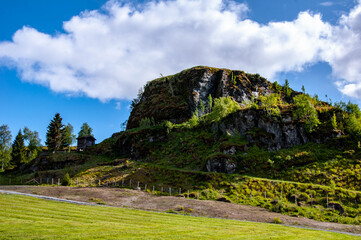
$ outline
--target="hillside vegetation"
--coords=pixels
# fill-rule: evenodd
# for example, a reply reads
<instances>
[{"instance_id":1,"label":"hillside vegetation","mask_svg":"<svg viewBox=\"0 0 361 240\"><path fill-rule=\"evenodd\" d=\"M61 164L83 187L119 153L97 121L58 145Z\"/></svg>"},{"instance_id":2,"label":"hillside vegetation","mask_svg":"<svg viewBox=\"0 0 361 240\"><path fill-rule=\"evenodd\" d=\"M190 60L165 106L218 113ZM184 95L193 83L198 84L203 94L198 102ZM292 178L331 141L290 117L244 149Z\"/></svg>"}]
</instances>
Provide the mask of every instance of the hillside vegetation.
<instances>
[{"instance_id":1,"label":"hillside vegetation","mask_svg":"<svg viewBox=\"0 0 361 240\"><path fill-rule=\"evenodd\" d=\"M11 178L17 182L43 178L62 178L68 173L73 180L64 183L80 186L93 186L114 184L121 187L141 187L156 194L162 195L171 193L194 198L228 201L235 203L261 206L270 210L294 216L302 216L323 221L357 224L361 224L361 144L361 111L356 104L339 102L335 103L319 101L318 96L309 96L305 91L297 92L289 88L287 80L283 86L276 83L271 83L257 74L248 74L241 71L203 67L196 67L171 76L164 77L150 82L133 102L133 109L126 130L115 134L96 146L90 147L83 153L67 153L42 155L18 171L11 172L2 177L4 182ZM151 191L149 186L155 186L155 190Z\"/></svg>"}]
</instances>

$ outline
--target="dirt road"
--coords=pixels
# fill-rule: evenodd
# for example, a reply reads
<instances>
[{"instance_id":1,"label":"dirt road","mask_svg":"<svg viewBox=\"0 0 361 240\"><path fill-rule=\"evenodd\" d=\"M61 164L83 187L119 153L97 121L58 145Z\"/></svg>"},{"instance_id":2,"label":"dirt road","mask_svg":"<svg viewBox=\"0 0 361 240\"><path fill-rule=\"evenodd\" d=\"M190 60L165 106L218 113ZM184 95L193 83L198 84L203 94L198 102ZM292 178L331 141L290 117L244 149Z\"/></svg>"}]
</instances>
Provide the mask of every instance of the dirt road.
<instances>
[{"instance_id":1,"label":"dirt road","mask_svg":"<svg viewBox=\"0 0 361 240\"><path fill-rule=\"evenodd\" d=\"M361 234L361 226L322 222L300 217L293 217L271 212L265 209L258 207L206 200L185 199L187 198L165 196L159 197L145 192L133 190L116 188L84 188L41 186L0 186L0 190L5 190L26 193L42 195L71 200L92 203L99 203L119 207L125 207L145 210L160 211L167 211L185 213L196 216L203 216L230 219L259 222L273 223L275 218L279 218L284 225L290 225L328 230Z\"/></svg>"}]
</instances>

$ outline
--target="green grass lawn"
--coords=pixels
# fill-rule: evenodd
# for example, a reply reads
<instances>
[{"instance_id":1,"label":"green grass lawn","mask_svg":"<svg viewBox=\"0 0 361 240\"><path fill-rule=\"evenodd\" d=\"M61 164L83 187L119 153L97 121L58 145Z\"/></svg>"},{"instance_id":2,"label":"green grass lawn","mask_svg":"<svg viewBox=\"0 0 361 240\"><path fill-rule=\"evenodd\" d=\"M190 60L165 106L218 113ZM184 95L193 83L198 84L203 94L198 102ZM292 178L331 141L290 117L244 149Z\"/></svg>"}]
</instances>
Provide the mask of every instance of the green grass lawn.
<instances>
[{"instance_id":1,"label":"green grass lawn","mask_svg":"<svg viewBox=\"0 0 361 240\"><path fill-rule=\"evenodd\" d=\"M171 214L150 212L138 210L98 206L84 206L57 202L22 196L0 194L0 239L253 239L361 239L360 237L346 235L320 231L307 230L272 224L255 223L238 221L186 216Z\"/></svg>"}]
</instances>

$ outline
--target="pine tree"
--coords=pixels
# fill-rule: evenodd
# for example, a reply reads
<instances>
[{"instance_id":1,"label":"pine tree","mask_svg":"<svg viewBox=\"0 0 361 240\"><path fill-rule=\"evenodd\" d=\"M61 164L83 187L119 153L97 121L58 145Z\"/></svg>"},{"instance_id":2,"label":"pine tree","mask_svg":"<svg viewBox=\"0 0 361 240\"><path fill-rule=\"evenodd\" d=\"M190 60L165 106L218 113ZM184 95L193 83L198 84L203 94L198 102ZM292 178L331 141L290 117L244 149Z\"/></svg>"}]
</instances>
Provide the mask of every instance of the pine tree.
<instances>
[{"instance_id":1,"label":"pine tree","mask_svg":"<svg viewBox=\"0 0 361 240\"><path fill-rule=\"evenodd\" d=\"M83 124L79 133L78 132L78 137L89 136L93 136L92 131L92 129L86 122L84 123Z\"/></svg>"},{"instance_id":2,"label":"pine tree","mask_svg":"<svg viewBox=\"0 0 361 240\"><path fill-rule=\"evenodd\" d=\"M24 143L24 138L21 129L20 129L12 145L11 162L11 164L15 167L19 167L22 163L26 162L26 151Z\"/></svg>"},{"instance_id":3,"label":"pine tree","mask_svg":"<svg viewBox=\"0 0 361 240\"><path fill-rule=\"evenodd\" d=\"M62 123L62 118L61 118L59 113L56 113L53 119L49 124L46 136L46 144L48 147L49 151L53 152L54 154L61 146L63 141L64 131L64 126Z\"/></svg>"},{"instance_id":4,"label":"pine tree","mask_svg":"<svg viewBox=\"0 0 361 240\"><path fill-rule=\"evenodd\" d=\"M290 87L288 79L285 79L285 82L283 87L283 91L286 97L286 98L290 98L292 91Z\"/></svg>"}]
</instances>

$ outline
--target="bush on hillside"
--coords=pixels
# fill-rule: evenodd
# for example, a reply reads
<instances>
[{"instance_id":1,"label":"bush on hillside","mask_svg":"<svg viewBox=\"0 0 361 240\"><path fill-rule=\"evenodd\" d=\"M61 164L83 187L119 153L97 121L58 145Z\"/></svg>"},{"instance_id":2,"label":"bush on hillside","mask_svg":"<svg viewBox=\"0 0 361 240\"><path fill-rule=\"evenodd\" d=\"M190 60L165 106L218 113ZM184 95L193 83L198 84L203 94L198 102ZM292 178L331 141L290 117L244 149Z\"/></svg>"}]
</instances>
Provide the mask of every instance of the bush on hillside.
<instances>
[{"instance_id":1,"label":"bush on hillside","mask_svg":"<svg viewBox=\"0 0 361 240\"><path fill-rule=\"evenodd\" d=\"M305 127L308 132L312 132L320 123L317 112L314 106L311 101L310 97L309 96L304 94L299 94L301 95L298 95L293 98L296 109L294 113L296 118L299 120L301 120L305 121Z\"/></svg>"},{"instance_id":2,"label":"bush on hillside","mask_svg":"<svg viewBox=\"0 0 361 240\"><path fill-rule=\"evenodd\" d=\"M282 102L281 98L279 94L269 94L271 95L264 96L260 96L260 98L262 105L267 114L267 116L273 116L275 117L280 116L280 110L278 107Z\"/></svg>"},{"instance_id":3,"label":"bush on hillside","mask_svg":"<svg viewBox=\"0 0 361 240\"><path fill-rule=\"evenodd\" d=\"M213 108L212 107L212 112L206 116L206 120L210 122L217 121L218 121L223 118L230 114L235 112L241 109L240 105L233 98L229 96L225 97L223 97L214 99Z\"/></svg>"},{"instance_id":4,"label":"bush on hillside","mask_svg":"<svg viewBox=\"0 0 361 240\"><path fill-rule=\"evenodd\" d=\"M69 175L69 173L66 173L62 179L62 186L70 186L71 184L71 179Z\"/></svg>"}]
</instances>

